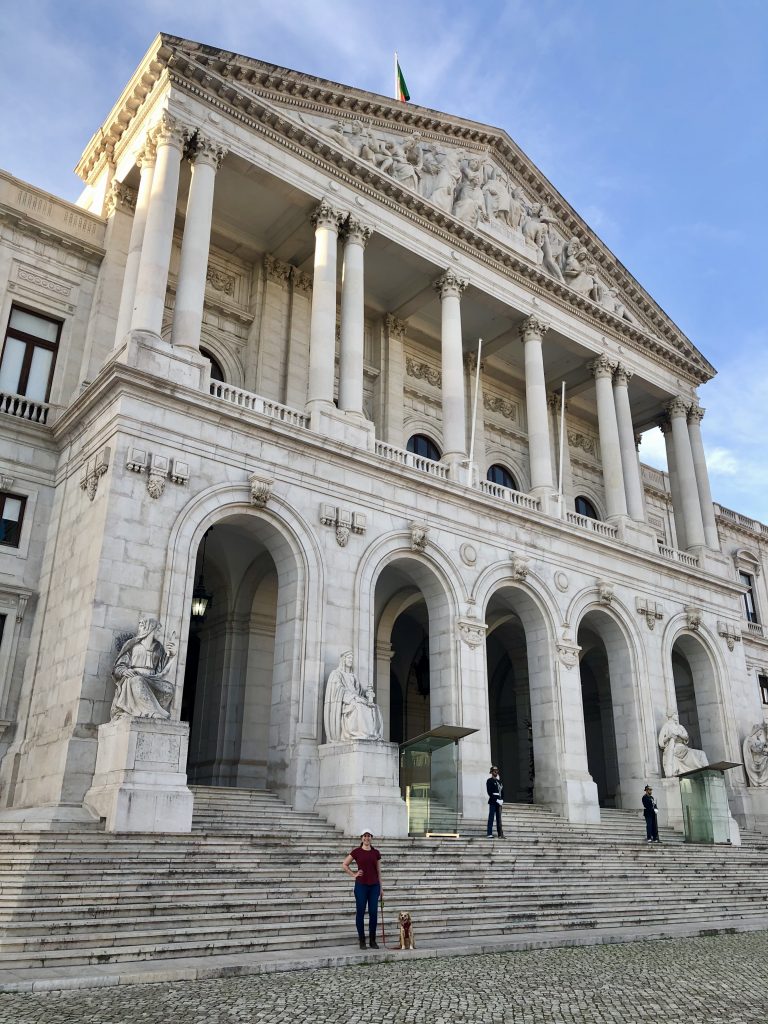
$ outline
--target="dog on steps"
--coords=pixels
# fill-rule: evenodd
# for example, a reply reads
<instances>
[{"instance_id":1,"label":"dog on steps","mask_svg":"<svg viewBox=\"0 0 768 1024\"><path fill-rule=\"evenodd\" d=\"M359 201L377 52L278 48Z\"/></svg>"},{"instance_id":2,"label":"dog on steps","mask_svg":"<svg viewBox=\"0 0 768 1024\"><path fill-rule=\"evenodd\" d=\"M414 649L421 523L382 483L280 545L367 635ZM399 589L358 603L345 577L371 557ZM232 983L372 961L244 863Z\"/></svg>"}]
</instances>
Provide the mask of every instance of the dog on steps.
<instances>
[{"instance_id":1,"label":"dog on steps","mask_svg":"<svg viewBox=\"0 0 768 1024\"><path fill-rule=\"evenodd\" d=\"M413 925L411 917L408 912L400 912L398 917L400 949L415 949L415 945Z\"/></svg>"}]
</instances>

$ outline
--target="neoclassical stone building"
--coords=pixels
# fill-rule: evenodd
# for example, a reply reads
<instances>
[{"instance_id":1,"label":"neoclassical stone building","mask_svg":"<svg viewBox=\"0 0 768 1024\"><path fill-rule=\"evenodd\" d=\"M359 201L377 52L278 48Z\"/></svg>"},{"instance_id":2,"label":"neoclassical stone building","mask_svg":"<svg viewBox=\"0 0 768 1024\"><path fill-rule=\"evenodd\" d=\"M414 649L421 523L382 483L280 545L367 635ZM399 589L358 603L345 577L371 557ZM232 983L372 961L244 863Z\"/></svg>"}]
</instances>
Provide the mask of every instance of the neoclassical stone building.
<instances>
[{"instance_id":1,"label":"neoclassical stone building","mask_svg":"<svg viewBox=\"0 0 768 1024\"><path fill-rule=\"evenodd\" d=\"M0 175L2 326L0 392L2 536L0 540L0 803L4 817L76 821L84 804L109 819L107 792L134 785L149 828L185 827L187 782L273 790L303 809L356 799L355 778L332 794L323 771L323 684L344 651L351 651L357 678L377 691L387 749L440 724L474 729L458 746L461 810L472 818L484 813L487 765L500 763L508 800L540 802L577 821L597 821L600 807L637 807L644 783L653 783L666 818L679 821L677 779L663 780L658 731L672 710L712 761L742 761L742 743L768 707L768 638L763 636L768 528L713 504L701 439L698 389L715 370L503 131L168 36L158 37L77 165L86 189L75 206L4 174ZM167 722L111 718L114 658L141 618L161 621L171 693ZM768 793L737 768L727 775L732 814L743 824L768 823ZM665 432L670 474L640 465L637 436L656 425ZM368 788L366 817L385 832L391 819L374 808ZM193 595L210 598L204 615L193 615Z\"/></svg>"}]
</instances>

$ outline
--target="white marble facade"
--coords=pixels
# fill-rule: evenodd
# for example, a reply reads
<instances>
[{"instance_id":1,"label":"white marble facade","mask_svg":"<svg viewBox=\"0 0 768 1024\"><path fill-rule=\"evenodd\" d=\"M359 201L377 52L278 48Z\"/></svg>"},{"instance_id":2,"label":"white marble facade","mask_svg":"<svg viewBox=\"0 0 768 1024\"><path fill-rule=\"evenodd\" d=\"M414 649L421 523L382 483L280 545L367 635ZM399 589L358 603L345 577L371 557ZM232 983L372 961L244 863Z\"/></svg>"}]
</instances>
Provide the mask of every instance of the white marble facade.
<instances>
[{"instance_id":1,"label":"white marble facade","mask_svg":"<svg viewBox=\"0 0 768 1024\"><path fill-rule=\"evenodd\" d=\"M510 799L535 801L579 821L597 821L600 806L638 807L644 785L663 778L658 733L671 711L709 761L737 761L768 706L768 595L763 574L768 528L712 504L701 436L698 392L715 370L503 132L167 36L158 37L102 130L88 143L78 169L86 189L75 206L0 174L2 358L0 492L25 503L18 543L0 544L0 813L76 815L85 803L110 822L127 787L140 787L149 829L160 827L170 801L189 819L178 763L189 730L186 770L189 781L274 790L300 808L330 809L356 798L322 718L325 681L347 651L361 692L374 691L384 734L370 748L391 775L393 745L441 723L478 730L460 743L460 807L468 818L482 815L488 764L500 764ZM145 749L166 720L107 726L115 694L113 667L140 618L163 623L157 642L176 655L161 667L173 754L136 777L132 749ZM41 317L55 336L50 384L36 391L11 358L15 310ZM740 823L768 822L768 786L738 769L727 776L732 810ZM671 470L665 475L640 464L635 436L658 424L664 430ZM404 818L388 776L375 817L386 829L402 831ZM203 619L190 614L196 588L212 598ZM561 380L566 382L564 452L559 452ZM350 739L349 765L365 757L366 739ZM356 797L376 802L375 771ZM477 413L470 464L471 414ZM110 735L134 737L119 748Z\"/></svg>"}]
</instances>

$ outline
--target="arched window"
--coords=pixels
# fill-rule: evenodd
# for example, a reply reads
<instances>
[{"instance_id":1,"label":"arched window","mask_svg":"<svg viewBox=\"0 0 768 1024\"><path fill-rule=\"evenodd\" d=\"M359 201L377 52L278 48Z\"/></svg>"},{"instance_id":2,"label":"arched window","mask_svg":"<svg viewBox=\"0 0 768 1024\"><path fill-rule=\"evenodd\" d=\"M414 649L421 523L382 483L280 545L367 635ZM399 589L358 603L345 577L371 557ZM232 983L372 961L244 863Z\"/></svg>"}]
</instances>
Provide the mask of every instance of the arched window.
<instances>
[{"instance_id":1,"label":"arched window","mask_svg":"<svg viewBox=\"0 0 768 1024\"><path fill-rule=\"evenodd\" d=\"M200 354L209 360L211 364L211 380L224 382L225 379L223 371L220 365L213 355L207 350L201 347Z\"/></svg>"},{"instance_id":2,"label":"arched window","mask_svg":"<svg viewBox=\"0 0 768 1024\"><path fill-rule=\"evenodd\" d=\"M585 497L581 495L576 497L575 502L575 510L577 514L596 520L600 520L593 504Z\"/></svg>"},{"instance_id":3,"label":"arched window","mask_svg":"<svg viewBox=\"0 0 768 1024\"><path fill-rule=\"evenodd\" d=\"M487 471L487 480L495 484L514 490L518 490L517 482L510 472L502 464L492 464Z\"/></svg>"},{"instance_id":4,"label":"arched window","mask_svg":"<svg viewBox=\"0 0 768 1024\"><path fill-rule=\"evenodd\" d=\"M440 451L433 441L425 435L421 434L415 434L408 439L407 446L407 450L414 454L428 459L434 461L439 461L441 457Z\"/></svg>"}]
</instances>

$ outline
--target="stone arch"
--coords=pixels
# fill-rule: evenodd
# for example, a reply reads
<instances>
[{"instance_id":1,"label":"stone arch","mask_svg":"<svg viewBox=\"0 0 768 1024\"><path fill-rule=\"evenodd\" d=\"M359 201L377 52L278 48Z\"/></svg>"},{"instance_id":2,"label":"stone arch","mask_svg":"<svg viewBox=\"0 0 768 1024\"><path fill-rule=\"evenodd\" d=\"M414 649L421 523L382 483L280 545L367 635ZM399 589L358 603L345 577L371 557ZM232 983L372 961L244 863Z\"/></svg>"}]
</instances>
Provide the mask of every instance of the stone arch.
<instances>
[{"instance_id":1,"label":"stone arch","mask_svg":"<svg viewBox=\"0 0 768 1024\"><path fill-rule=\"evenodd\" d=\"M574 501L577 497L582 496L588 499L593 506L598 516L599 521L606 521L606 512L604 496L592 485L587 481L573 481L573 493L570 499Z\"/></svg>"},{"instance_id":2,"label":"stone arch","mask_svg":"<svg viewBox=\"0 0 768 1024\"><path fill-rule=\"evenodd\" d=\"M403 424L403 447L405 448L410 437L416 434L422 434L429 438L437 447L442 455L444 448L443 433L439 424L434 420L418 414L411 415L405 414Z\"/></svg>"},{"instance_id":3,"label":"stone arch","mask_svg":"<svg viewBox=\"0 0 768 1024\"><path fill-rule=\"evenodd\" d=\"M225 382L236 387L243 388L245 376L241 360L227 346L223 344L216 332L203 325L200 341L200 346L209 351L216 359L224 373Z\"/></svg>"},{"instance_id":4,"label":"stone arch","mask_svg":"<svg viewBox=\"0 0 768 1024\"><path fill-rule=\"evenodd\" d=\"M530 476L527 462L524 463L519 454L497 445L490 445L486 447L485 462L485 468L482 479L487 479L487 471L493 464L500 464L509 470L518 485L518 490L523 493L527 493L530 489Z\"/></svg>"}]
</instances>

